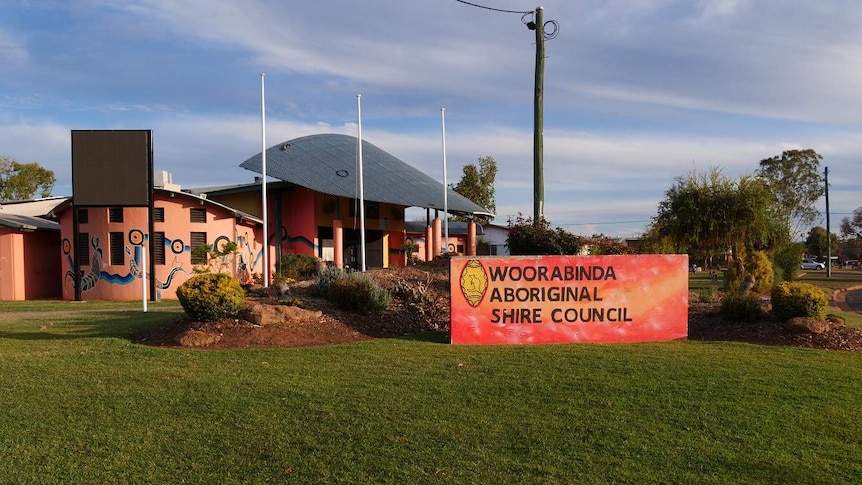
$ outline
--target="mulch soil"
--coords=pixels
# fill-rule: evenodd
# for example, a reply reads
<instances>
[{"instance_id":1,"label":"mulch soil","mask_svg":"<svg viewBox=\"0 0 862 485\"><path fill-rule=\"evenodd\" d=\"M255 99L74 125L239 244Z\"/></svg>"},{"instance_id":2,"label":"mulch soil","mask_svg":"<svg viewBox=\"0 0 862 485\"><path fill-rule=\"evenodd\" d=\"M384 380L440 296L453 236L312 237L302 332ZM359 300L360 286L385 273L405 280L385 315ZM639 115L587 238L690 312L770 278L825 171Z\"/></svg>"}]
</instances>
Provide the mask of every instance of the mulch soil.
<instances>
[{"instance_id":1,"label":"mulch soil","mask_svg":"<svg viewBox=\"0 0 862 485\"><path fill-rule=\"evenodd\" d=\"M244 311L240 318L222 320L215 322L194 322L183 316L135 337L136 342L155 346L218 349L293 347L328 345L402 336L433 330L448 331L449 309L448 261L435 261L405 268L372 270L368 273L380 284L397 295L387 310L369 315L362 315L343 310L331 302L316 295L311 282L302 282L292 286L290 296L302 300L303 308L279 305L276 299L262 296L247 298ZM862 330L844 326L841 322L831 322L823 333L800 332L771 319L766 314L757 322L730 322L720 314L718 302L697 302L695 297L689 304L689 340L746 342L763 345L780 345L845 351L862 352ZM425 295L419 302L414 296Z\"/></svg>"}]
</instances>

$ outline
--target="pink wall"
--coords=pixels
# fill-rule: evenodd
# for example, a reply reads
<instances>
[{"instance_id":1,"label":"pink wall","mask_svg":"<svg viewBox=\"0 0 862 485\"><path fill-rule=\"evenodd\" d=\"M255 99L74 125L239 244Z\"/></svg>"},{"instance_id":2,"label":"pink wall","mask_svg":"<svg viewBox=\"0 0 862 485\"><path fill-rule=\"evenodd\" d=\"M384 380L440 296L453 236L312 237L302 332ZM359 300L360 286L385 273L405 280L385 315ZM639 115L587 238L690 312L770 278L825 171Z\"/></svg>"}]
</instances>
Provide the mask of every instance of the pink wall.
<instances>
[{"instance_id":1,"label":"pink wall","mask_svg":"<svg viewBox=\"0 0 862 485\"><path fill-rule=\"evenodd\" d=\"M281 235L286 237L283 246L284 251L291 253L316 256L315 246L317 242L317 229L315 213L315 192L304 188L299 188L284 193L282 206L283 218L280 225L275 225L276 228L282 226L287 230ZM274 204L269 210L272 218L275 213Z\"/></svg>"},{"instance_id":2,"label":"pink wall","mask_svg":"<svg viewBox=\"0 0 862 485\"><path fill-rule=\"evenodd\" d=\"M59 275L60 262L58 253L59 239L59 231L20 232L5 228L0 230L0 300L22 300L60 298L61 292Z\"/></svg>"},{"instance_id":3,"label":"pink wall","mask_svg":"<svg viewBox=\"0 0 862 485\"><path fill-rule=\"evenodd\" d=\"M154 231L164 235L164 263L157 262L154 275L147 275L155 280L157 299L176 299L176 288L195 274L195 268L231 273L244 282L250 280L254 273L262 274L262 246L258 243L261 230L260 225L251 221L237 220L232 211L191 195L167 191L157 191L154 207L164 211L164 222L154 222ZM149 241L156 236L149 233L147 208L123 207L123 222L109 223L109 207L88 207L88 223L80 224L79 232L88 234L89 261L80 261L83 274L81 298L97 300L136 300L141 298L142 253L149 250ZM62 275L62 297L67 300L75 299L75 279L73 271L74 253L72 217L76 207L72 206L61 215L61 233L63 252ZM192 264L192 233L201 233L206 244L217 245L226 240L238 244L238 253L200 265ZM111 264L110 232L122 233L122 264ZM192 222L192 210L205 210L205 221ZM147 253L148 260L157 255Z\"/></svg>"},{"instance_id":4,"label":"pink wall","mask_svg":"<svg viewBox=\"0 0 862 485\"><path fill-rule=\"evenodd\" d=\"M58 299L62 297L61 278L61 258L58 249L60 245L60 231L37 231L24 234L23 259L26 270L25 279L25 292L24 299L28 300L37 299Z\"/></svg>"},{"instance_id":5,"label":"pink wall","mask_svg":"<svg viewBox=\"0 0 862 485\"><path fill-rule=\"evenodd\" d=\"M0 228L0 299L5 300L24 300L24 280L23 261L21 256L23 252L23 234L19 232L4 228Z\"/></svg>"}]
</instances>

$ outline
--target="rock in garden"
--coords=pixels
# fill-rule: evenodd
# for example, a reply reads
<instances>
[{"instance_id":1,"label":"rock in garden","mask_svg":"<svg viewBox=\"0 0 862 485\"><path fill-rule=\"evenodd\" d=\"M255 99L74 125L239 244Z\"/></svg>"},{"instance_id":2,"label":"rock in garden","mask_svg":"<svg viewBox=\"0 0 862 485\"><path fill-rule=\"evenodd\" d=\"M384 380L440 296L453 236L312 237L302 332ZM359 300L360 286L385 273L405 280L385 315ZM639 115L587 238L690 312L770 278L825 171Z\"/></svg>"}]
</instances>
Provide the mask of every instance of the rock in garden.
<instances>
[{"instance_id":1,"label":"rock in garden","mask_svg":"<svg viewBox=\"0 0 862 485\"><path fill-rule=\"evenodd\" d=\"M198 330L188 330L183 332L177 336L177 342L184 347L205 347L216 343L221 339L220 335L205 332Z\"/></svg>"},{"instance_id":2,"label":"rock in garden","mask_svg":"<svg viewBox=\"0 0 862 485\"><path fill-rule=\"evenodd\" d=\"M825 320L821 320L810 317L795 317L785 321L785 327L789 330L795 333L803 333L820 334L828 332L833 329L833 323Z\"/></svg>"}]
</instances>

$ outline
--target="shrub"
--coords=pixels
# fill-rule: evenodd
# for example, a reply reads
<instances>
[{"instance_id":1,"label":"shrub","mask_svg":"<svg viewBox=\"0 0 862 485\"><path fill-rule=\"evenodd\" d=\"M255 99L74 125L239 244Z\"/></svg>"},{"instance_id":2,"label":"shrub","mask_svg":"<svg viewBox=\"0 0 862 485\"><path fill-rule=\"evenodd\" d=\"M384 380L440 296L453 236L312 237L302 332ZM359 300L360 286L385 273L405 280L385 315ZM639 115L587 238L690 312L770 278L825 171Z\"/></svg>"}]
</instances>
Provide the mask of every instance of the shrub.
<instances>
[{"instance_id":1,"label":"shrub","mask_svg":"<svg viewBox=\"0 0 862 485\"><path fill-rule=\"evenodd\" d=\"M329 296L330 289L333 283L338 280L346 277L347 272L340 268L333 266L327 267L317 274L315 281L316 294L325 297Z\"/></svg>"},{"instance_id":2,"label":"shrub","mask_svg":"<svg viewBox=\"0 0 862 485\"><path fill-rule=\"evenodd\" d=\"M583 245L583 239L560 228L550 229L550 222L544 219L536 223L530 218L519 214L514 221L510 219L508 224L509 230L506 243L511 255L578 255Z\"/></svg>"},{"instance_id":3,"label":"shrub","mask_svg":"<svg viewBox=\"0 0 862 485\"><path fill-rule=\"evenodd\" d=\"M225 273L204 273L192 277L180 286L177 290L177 296L187 316L193 320L207 322L236 316L241 309L244 298L244 291L237 279Z\"/></svg>"},{"instance_id":4,"label":"shrub","mask_svg":"<svg viewBox=\"0 0 862 485\"><path fill-rule=\"evenodd\" d=\"M758 318L761 312L761 301L760 297L754 294L742 294L732 291L725 294L722 300L720 312L725 317L732 320L746 322L755 322Z\"/></svg>"},{"instance_id":5,"label":"shrub","mask_svg":"<svg viewBox=\"0 0 862 485\"><path fill-rule=\"evenodd\" d=\"M332 282L329 288L327 298L335 302L347 310L365 314L386 309L391 301L391 294L380 286L364 273L352 272Z\"/></svg>"},{"instance_id":6,"label":"shrub","mask_svg":"<svg viewBox=\"0 0 862 485\"><path fill-rule=\"evenodd\" d=\"M428 281L424 283L418 281L412 282L405 280L400 280L392 287L391 292L394 297L401 301L404 307L414 314L421 318L429 330L442 330L440 323L440 316L444 314L448 311L449 299L441 296L430 289L431 285L431 279L429 275Z\"/></svg>"},{"instance_id":7,"label":"shrub","mask_svg":"<svg viewBox=\"0 0 862 485\"><path fill-rule=\"evenodd\" d=\"M791 281L797 278L800 267L800 263L803 258L805 250L803 243L789 243L775 250L774 259L775 275L774 282Z\"/></svg>"},{"instance_id":8,"label":"shrub","mask_svg":"<svg viewBox=\"0 0 862 485\"><path fill-rule=\"evenodd\" d=\"M409 240L403 244L403 252L407 255L407 265L415 265L419 261L419 257L417 253L419 249L419 244L411 240Z\"/></svg>"},{"instance_id":9,"label":"shrub","mask_svg":"<svg viewBox=\"0 0 862 485\"><path fill-rule=\"evenodd\" d=\"M311 279L317 272L317 261L315 257L301 254L290 253L281 256L279 260L276 275L277 278L291 278L298 281Z\"/></svg>"},{"instance_id":10,"label":"shrub","mask_svg":"<svg viewBox=\"0 0 862 485\"><path fill-rule=\"evenodd\" d=\"M774 278L774 270L772 262L766 252L762 251L753 251L746 254L745 261L746 272L754 277L755 281L753 291L760 293L767 293L772 289Z\"/></svg>"},{"instance_id":11,"label":"shrub","mask_svg":"<svg viewBox=\"0 0 862 485\"><path fill-rule=\"evenodd\" d=\"M819 319L825 319L828 305L828 297L822 289L807 283L795 282L784 282L773 288L771 296L774 316L782 322L794 317L811 317Z\"/></svg>"}]
</instances>

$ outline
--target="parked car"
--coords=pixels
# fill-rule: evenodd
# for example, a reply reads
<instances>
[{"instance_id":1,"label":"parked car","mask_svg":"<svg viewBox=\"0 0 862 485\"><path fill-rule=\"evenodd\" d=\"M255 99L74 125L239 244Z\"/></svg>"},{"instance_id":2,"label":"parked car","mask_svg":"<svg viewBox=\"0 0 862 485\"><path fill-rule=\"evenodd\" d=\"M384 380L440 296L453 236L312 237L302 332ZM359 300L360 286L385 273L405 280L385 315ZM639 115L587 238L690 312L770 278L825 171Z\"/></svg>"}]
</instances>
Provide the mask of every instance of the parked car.
<instances>
[{"instance_id":1,"label":"parked car","mask_svg":"<svg viewBox=\"0 0 862 485\"><path fill-rule=\"evenodd\" d=\"M859 260L847 260L845 263L845 267L856 269L860 268L861 265Z\"/></svg>"},{"instance_id":2,"label":"parked car","mask_svg":"<svg viewBox=\"0 0 862 485\"><path fill-rule=\"evenodd\" d=\"M802 261L801 268L803 270L820 270L825 269L825 263L819 262L812 259L805 259Z\"/></svg>"}]
</instances>

